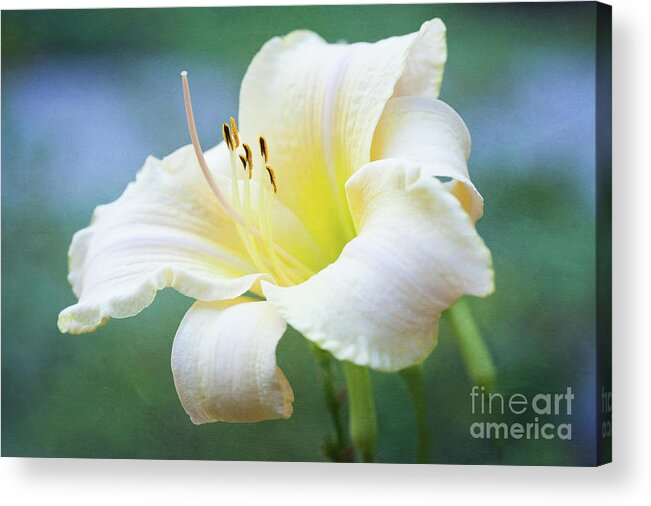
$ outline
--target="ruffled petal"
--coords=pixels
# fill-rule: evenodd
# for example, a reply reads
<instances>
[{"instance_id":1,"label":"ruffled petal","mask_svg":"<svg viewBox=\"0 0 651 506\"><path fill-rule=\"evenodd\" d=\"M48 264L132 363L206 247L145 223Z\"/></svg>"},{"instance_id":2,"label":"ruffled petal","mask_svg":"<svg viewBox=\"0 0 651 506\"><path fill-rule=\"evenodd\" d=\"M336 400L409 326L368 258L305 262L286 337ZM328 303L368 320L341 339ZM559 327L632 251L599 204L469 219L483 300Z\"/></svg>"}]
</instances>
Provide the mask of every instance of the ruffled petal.
<instances>
[{"instance_id":1,"label":"ruffled petal","mask_svg":"<svg viewBox=\"0 0 651 506\"><path fill-rule=\"evenodd\" d=\"M446 27L440 19L436 18L423 25L409 50L403 72L395 87L393 97L408 96L421 96L436 99L439 95L443 79L445 65L447 58Z\"/></svg>"},{"instance_id":2,"label":"ruffled petal","mask_svg":"<svg viewBox=\"0 0 651 506\"><path fill-rule=\"evenodd\" d=\"M469 132L461 117L449 106L442 101L430 98L409 96L392 98L388 103L376 129L372 149L372 159L401 158L419 164L429 175L454 179L446 184L446 188L457 197L475 222L483 215L483 199L469 178L467 162L470 153L471 141Z\"/></svg>"},{"instance_id":3,"label":"ruffled petal","mask_svg":"<svg viewBox=\"0 0 651 506\"><path fill-rule=\"evenodd\" d=\"M269 301L288 322L305 336L340 359L386 371L398 370L421 362L435 347L440 314L462 295L486 296L493 291L493 276L491 256L469 217L458 202L436 178L429 176L426 170L402 160L389 159L371 163L353 175L346 185L348 199L358 236L346 245L337 261L300 285L284 288L262 283L263 292Z\"/></svg>"},{"instance_id":4,"label":"ruffled petal","mask_svg":"<svg viewBox=\"0 0 651 506\"><path fill-rule=\"evenodd\" d=\"M158 289L173 287L185 295L201 300L210 301L234 298L246 292L260 276L252 265L231 218L223 211L202 176L191 147L186 146L162 160L149 157L142 170L117 201L96 209L90 226L75 234L69 252L70 271L69 280L80 302L63 310L59 316L58 326L62 332L77 333L90 332L112 317L123 318L135 315L151 303ZM209 158L218 165L228 162L226 150L219 148L211 152Z\"/></svg>"},{"instance_id":5,"label":"ruffled petal","mask_svg":"<svg viewBox=\"0 0 651 506\"><path fill-rule=\"evenodd\" d=\"M292 413L293 392L286 378L276 364L275 352L276 347L286 328L286 323L268 302L253 302L243 297L235 301L216 303L195 303L185 316L174 339L172 355L172 366L175 384L182 405L195 424L220 421L233 422L254 422L264 420L290 417Z\"/></svg>"},{"instance_id":6,"label":"ruffled petal","mask_svg":"<svg viewBox=\"0 0 651 506\"><path fill-rule=\"evenodd\" d=\"M312 32L300 31L268 41L253 60L243 80L240 98L240 125L243 138L256 138L260 135L265 136L269 144L270 163L276 171L279 198L301 218L330 261L335 259L344 243L354 235L344 189L345 181L359 168L369 162L374 129L387 102L393 94L436 96L441 82L445 57L445 27L439 19L425 22L418 33L382 40L376 43L329 44Z\"/></svg>"}]
</instances>

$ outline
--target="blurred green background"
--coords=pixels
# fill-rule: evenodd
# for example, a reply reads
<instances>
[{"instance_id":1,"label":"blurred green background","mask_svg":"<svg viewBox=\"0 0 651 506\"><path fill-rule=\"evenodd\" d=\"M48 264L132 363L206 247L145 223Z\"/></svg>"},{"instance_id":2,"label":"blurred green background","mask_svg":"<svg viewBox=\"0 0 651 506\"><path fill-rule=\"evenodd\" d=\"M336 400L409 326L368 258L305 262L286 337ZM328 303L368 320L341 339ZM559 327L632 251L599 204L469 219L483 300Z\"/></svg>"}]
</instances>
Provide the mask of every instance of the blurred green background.
<instances>
[{"instance_id":1,"label":"blurred green background","mask_svg":"<svg viewBox=\"0 0 651 506\"><path fill-rule=\"evenodd\" d=\"M154 304L134 319L115 320L91 335L60 335L55 326L59 310L76 301L67 282L67 248L74 232L88 224L94 206L117 198L150 153L162 157L188 141L178 72L186 68L192 76L194 102L200 136L206 146L218 141L220 121L237 111L239 84L251 58L268 38L300 28L313 29L330 41L376 40L417 30L423 21L440 16L448 27L449 58L441 97L461 114L473 135L470 174L485 198L485 215L477 227L494 254L497 292L488 299L469 301L498 369L497 391L505 394L574 391L573 440L489 442L469 438L471 383L448 322L442 322L439 346L424 364L434 463L587 464L594 462L595 286L594 138L595 4L547 4L417 5L35 11L2 11L2 454L12 456L253 460L325 460L320 445L333 431L320 390L315 362L302 337L288 332L279 346L278 359L295 391L294 415L289 421L193 426L177 400L169 364L172 338L191 301L168 289L160 293ZM405 388L397 375L373 373L379 425L378 457L383 462L415 462L415 423Z\"/></svg>"}]
</instances>

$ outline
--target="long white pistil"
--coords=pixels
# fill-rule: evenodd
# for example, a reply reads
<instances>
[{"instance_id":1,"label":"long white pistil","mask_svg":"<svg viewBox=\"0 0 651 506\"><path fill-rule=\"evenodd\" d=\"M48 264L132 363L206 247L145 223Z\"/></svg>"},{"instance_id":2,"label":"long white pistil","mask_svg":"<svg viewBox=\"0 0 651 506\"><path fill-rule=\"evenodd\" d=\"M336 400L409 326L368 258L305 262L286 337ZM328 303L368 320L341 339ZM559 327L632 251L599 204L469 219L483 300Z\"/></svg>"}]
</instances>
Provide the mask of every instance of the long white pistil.
<instances>
[{"instance_id":1,"label":"long white pistil","mask_svg":"<svg viewBox=\"0 0 651 506\"><path fill-rule=\"evenodd\" d=\"M256 237L260 237L260 233L245 219L230 204L219 189L205 160L198 136L194 119L192 104L188 81L187 71L181 73L184 95L184 99L189 132L197 159L204 176L211 189L224 209L242 230L241 234L246 248L255 263L264 267L264 263L260 261L255 244L255 239L250 242L247 232ZM223 135L228 147L232 172L232 183L233 203L241 210L235 162L235 150L236 146L232 145L233 138L228 126L224 125Z\"/></svg>"},{"instance_id":2,"label":"long white pistil","mask_svg":"<svg viewBox=\"0 0 651 506\"><path fill-rule=\"evenodd\" d=\"M205 160L201 146L199 141L194 118L188 80L186 71L182 71L181 74L183 86L184 98L188 127L195 154L203 174L209 186L226 212L240 225L245 226L243 219L230 204L219 189Z\"/></svg>"}]
</instances>

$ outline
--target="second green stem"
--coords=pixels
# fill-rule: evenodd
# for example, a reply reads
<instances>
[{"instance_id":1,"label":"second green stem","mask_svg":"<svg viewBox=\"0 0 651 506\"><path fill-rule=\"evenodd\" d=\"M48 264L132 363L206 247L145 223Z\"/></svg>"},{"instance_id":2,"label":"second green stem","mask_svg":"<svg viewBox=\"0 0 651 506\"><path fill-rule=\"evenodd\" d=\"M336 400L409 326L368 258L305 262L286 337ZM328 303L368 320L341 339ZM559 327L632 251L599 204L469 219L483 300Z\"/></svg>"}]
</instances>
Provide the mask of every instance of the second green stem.
<instances>
[{"instance_id":1,"label":"second green stem","mask_svg":"<svg viewBox=\"0 0 651 506\"><path fill-rule=\"evenodd\" d=\"M375 447L377 432L375 409L370 376L368 369L348 362L341 362L347 387L349 412L350 437L355 447L359 452L364 462L375 462Z\"/></svg>"},{"instance_id":2,"label":"second green stem","mask_svg":"<svg viewBox=\"0 0 651 506\"><path fill-rule=\"evenodd\" d=\"M399 372L409 392L413 406L416 421L417 435L417 463L428 463L430 455L430 447L427 423L427 405L426 396L423 379L422 366L416 365Z\"/></svg>"},{"instance_id":3,"label":"second green stem","mask_svg":"<svg viewBox=\"0 0 651 506\"><path fill-rule=\"evenodd\" d=\"M469 375L475 384L484 386L490 389L494 384L496 375L494 365L487 347L474 320L471 312L465 299L461 299L451 306L446 313L449 318L451 323L465 362Z\"/></svg>"}]
</instances>

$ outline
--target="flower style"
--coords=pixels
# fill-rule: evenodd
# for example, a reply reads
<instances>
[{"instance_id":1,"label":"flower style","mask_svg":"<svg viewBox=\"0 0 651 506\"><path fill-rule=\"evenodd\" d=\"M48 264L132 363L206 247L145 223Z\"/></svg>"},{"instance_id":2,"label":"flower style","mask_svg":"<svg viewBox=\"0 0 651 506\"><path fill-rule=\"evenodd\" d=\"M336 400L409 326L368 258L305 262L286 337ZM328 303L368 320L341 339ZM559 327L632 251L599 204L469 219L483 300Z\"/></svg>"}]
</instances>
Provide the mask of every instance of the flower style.
<instances>
[{"instance_id":1,"label":"flower style","mask_svg":"<svg viewBox=\"0 0 651 506\"><path fill-rule=\"evenodd\" d=\"M435 348L440 314L463 295L486 296L494 290L491 255L474 228L483 211L483 200L468 177L469 133L461 118L438 98L446 56L445 27L438 18L424 23L419 32L371 43L329 44L312 32L300 31L268 41L252 61L241 85L239 127L233 119L222 126L223 142L203 154L196 136L187 80L183 78L192 143L161 160L151 157L117 202L97 207L90 226L76 233L70 247L70 282L79 301L61 312L58 323L61 332L89 333L113 318L132 317L151 304L157 291L169 286L196 300L181 323L174 340L172 358L174 380L181 402L194 423L218 421L244 422L290 417L294 393L275 360L276 346L288 324L338 359L384 371L396 371L421 362Z\"/></svg>"}]
</instances>

